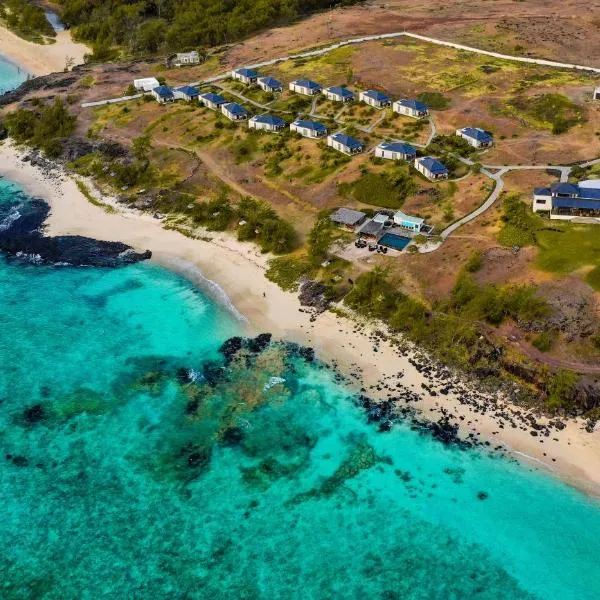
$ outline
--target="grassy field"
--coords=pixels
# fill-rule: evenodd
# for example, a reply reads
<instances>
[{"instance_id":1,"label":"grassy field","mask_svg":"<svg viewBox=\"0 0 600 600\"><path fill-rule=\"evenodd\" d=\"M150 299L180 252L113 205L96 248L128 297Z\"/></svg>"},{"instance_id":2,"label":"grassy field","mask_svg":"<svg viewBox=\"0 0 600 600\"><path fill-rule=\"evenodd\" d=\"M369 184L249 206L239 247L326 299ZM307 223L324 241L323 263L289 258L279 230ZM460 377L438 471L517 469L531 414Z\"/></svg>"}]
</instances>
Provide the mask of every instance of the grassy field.
<instances>
[{"instance_id":1,"label":"grassy field","mask_svg":"<svg viewBox=\"0 0 600 600\"><path fill-rule=\"evenodd\" d=\"M551 226L536 232L537 245L541 249L536 263L540 269L561 275L580 272L585 280L595 289L600 291L600 231L597 225L581 225L569 223L563 223L556 225L554 221Z\"/></svg>"}]
</instances>

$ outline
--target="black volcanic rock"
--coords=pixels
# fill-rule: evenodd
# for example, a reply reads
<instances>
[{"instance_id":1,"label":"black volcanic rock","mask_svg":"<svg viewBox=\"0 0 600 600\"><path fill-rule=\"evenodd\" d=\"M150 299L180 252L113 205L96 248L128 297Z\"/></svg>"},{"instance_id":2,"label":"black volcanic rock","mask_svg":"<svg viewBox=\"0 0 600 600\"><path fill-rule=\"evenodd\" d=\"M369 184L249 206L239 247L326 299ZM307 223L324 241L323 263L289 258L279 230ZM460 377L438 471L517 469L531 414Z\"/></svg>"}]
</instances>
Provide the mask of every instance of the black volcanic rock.
<instances>
[{"instance_id":1,"label":"black volcanic rock","mask_svg":"<svg viewBox=\"0 0 600 600\"><path fill-rule=\"evenodd\" d=\"M81 236L67 236L47 237L42 234L43 225L49 213L49 205L38 198L20 203L16 206L0 206L0 251L4 252L11 258L17 258L37 264L107 267L117 267L142 261L151 257L151 253L147 251L141 253L135 251L125 243L100 241Z\"/></svg>"},{"instance_id":2,"label":"black volcanic rock","mask_svg":"<svg viewBox=\"0 0 600 600\"><path fill-rule=\"evenodd\" d=\"M23 82L19 87L14 90L7 92L0 96L0 107L8 105L21 100L31 92L46 90L52 90L62 88L68 88L74 84L79 80L78 76L66 73L55 73L34 78Z\"/></svg>"},{"instance_id":3,"label":"black volcanic rock","mask_svg":"<svg viewBox=\"0 0 600 600\"><path fill-rule=\"evenodd\" d=\"M262 333L255 337L248 340L247 345L248 349L252 352L259 353L266 349L269 345L271 341L272 334L268 333Z\"/></svg>"}]
</instances>

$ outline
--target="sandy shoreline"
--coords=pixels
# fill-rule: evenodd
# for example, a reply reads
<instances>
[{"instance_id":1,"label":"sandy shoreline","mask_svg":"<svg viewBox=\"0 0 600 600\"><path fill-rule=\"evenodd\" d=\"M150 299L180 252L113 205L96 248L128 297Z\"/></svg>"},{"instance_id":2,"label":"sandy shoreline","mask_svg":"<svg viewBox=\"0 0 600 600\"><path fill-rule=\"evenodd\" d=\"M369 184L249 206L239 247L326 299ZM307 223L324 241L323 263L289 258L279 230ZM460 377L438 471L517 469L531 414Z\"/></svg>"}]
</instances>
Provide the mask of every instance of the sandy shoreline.
<instances>
[{"instance_id":1,"label":"sandy shoreline","mask_svg":"<svg viewBox=\"0 0 600 600\"><path fill-rule=\"evenodd\" d=\"M245 327L249 334L268 331L279 337L312 346L321 358L335 362L344 374L354 374L372 397L384 397L398 384L421 395L419 402L411 405L423 409L423 415L438 419L442 408L452 413L465 434L472 433L493 446L503 445L533 467L546 469L570 484L600 499L600 433L585 433L582 420L567 422L566 428L547 437L531 435L531 427L510 427L503 418L499 427L498 413L504 410L502 406L487 410L461 403L462 393L440 394L446 383L420 371L410 361L413 351L402 355L387 341L373 342L374 327L366 326L357 331L355 322L328 312L311 321L311 314L302 310L296 296L285 292L264 277L267 260L252 244L241 243L226 234L211 234L212 241L193 240L175 231L164 229L159 221L148 215L126 210L111 214L87 201L69 176L48 178L40 169L22 161L18 152L5 142L0 148L0 175L18 183L29 193L48 201L52 210L46 226L48 235L77 234L104 240L125 242L140 250L152 250L154 261L181 274L206 289L205 277L216 284L210 291L217 299L227 301L247 320ZM436 391L436 396L424 390L423 384ZM369 388L379 385L381 390Z\"/></svg>"},{"instance_id":2,"label":"sandy shoreline","mask_svg":"<svg viewBox=\"0 0 600 600\"><path fill-rule=\"evenodd\" d=\"M24 40L5 28L0 27L0 55L16 64L32 76L39 76L54 72L64 71L68 60L72 66L84 63L84 55L91 51L83 44L77 43L72 40L69 31L57 32L55 44L41 45Z\"/></svg>"}]
</instances>

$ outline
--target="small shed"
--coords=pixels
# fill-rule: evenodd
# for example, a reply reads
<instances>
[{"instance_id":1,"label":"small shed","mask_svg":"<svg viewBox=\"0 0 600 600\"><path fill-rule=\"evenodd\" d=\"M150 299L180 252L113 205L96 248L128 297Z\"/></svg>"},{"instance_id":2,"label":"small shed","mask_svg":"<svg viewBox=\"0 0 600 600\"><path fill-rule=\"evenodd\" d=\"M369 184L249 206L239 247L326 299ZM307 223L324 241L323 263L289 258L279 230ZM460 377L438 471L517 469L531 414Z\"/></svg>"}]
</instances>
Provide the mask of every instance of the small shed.
<instances>
[{"instance_id":1,"label":"small shed","mask_svg":"<svg viewBox=\"0 0 600 600\"><path fill-rule=\"evenodd\" d=\"M347 208L340 208L330 215L330 220L336 224L343 226L353 231L357 227L363 224L366 219L366 214L360 211Z\"/></svg>"},{"instance_id":2,"label":"small shed","mask_svg":"<svg viewBox=\"0 0 600 600\"><path fill-rule=\"evenodd\" d=\"M600 86L595 88L593 97L595 101L600 101Z\"/></svg>"}]
</instances>

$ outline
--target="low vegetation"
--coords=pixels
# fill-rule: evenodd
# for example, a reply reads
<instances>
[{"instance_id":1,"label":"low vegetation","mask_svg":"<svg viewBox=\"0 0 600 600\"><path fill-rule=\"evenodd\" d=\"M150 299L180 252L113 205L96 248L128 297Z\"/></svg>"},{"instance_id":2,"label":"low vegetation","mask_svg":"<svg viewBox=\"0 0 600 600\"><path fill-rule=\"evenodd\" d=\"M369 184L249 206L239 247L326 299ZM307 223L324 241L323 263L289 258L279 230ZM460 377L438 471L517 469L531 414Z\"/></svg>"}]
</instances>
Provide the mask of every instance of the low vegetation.
<instances>
[{"instance_id":1,"label":"low vegetation","mask_svg":"<svg viewBox=\"0 0 600 600\"><path fill-rule=\"evenodd\" d=\"M401 208L408 196L416 192L418 186L404 168L400 167L376 173L365 169L358 179L350 183L343 183L338 186L338 191L341 196L364 204L393 209Z\"/></svg>"},{"instance_id":2,"label":"low vegetation","mask_svg":"<svg viewBox=\"0 0 600 600\"><path fill-rule=\"evenodd\" d=\"M575 103L566 96L558 93L545 93L533 97L519 96L511 100L507 105L509 112L516 116L525 120L530 126L540 129L551 129L552 133L557 134L563 133L574 126L585 122L585 112L583 108Z\"/></svg>"},{"instance_id":3,"label":"low vegetation","mask_svg":"<svg viewBox=\"0 0 600 600\"><path fill-rule=\"evenodd\" d=\"M0 0L0 21L9 29L26 40L39 43L43 43L45 37L50 38L54 38L56 34L52 26L47 19L43 9L41 7L26 0Z\"/></svg>"},{"instance_id":4,"label":"low vegetation","mask_svg":"<svg viewBox=\"0 0 600 600\"><path fill-rule=\"evenodd\" d=\"M595 289L600 291L600 239L597 226L546 220L532 212L530 207L521 200L518 194L509 194L504 197L503 205L502 228L498 234L498 241L506 246L536 246L540 249L535 263L541 270L561 275L582 272L583 279Z\"/></svg>"},{"instance_id":5,"label":"low vegetation","mask_svg":"<svg viewBox=\"0 0 600 600\"><path fill-rule=\"evenodd\" d=\"M25 143L40 149L49 157L57 157L62 151L62 141L74 132L76 119L69 111L66 105L60 97L56 97L53 103L32 110L20 109L7 115L4 123L11 137L18 143Z\"/></svg>"}]
</instances>

